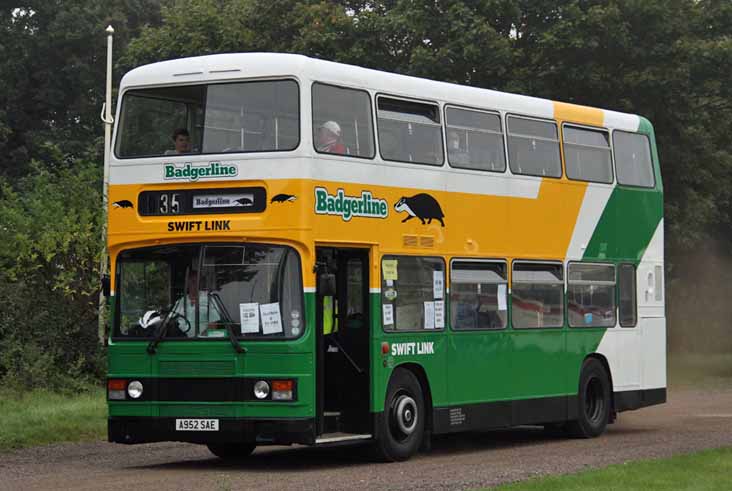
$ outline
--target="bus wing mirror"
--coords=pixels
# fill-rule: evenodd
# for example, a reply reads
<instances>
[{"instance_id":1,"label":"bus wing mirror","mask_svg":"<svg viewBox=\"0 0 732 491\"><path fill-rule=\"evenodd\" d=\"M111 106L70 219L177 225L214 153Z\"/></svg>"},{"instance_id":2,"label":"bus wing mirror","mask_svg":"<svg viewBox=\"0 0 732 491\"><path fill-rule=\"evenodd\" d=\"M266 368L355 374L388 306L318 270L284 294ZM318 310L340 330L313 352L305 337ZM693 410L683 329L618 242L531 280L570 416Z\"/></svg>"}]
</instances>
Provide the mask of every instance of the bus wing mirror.
<instances>
[{"instance_id":1,"label":"bus wing mirror","mask_svg":"<svg viewBox=\"0 0 732 491\"><path fill-rule=\"evenodd\" d=\"M111 285L110 278L108 275L104 275L101 279L101 284L102 292L105 297L109 297L111 294Z\"/></svg>"},{"instance_id":2,"label":"bus wing mirror","mask_svg":"<svg viewBox=\"0 0 732 491\"><path fill-rule=\"evenodd\" d=\"M336 278L335 274L329 273L323 273L319 275L318 286L318 291L319 295L324 296L335 296L336 290Z\"/></svg>"}]
</instances>

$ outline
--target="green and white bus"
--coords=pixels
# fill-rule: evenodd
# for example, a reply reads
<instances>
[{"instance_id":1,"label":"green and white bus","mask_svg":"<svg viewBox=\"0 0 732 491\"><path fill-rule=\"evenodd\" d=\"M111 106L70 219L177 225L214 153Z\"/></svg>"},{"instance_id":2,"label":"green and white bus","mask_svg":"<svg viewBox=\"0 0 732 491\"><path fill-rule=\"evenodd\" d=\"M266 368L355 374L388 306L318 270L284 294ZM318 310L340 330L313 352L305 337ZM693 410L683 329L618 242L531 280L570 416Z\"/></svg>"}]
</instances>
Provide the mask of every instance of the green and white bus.
<instances>
[{"instance_id":1,"label":"green and white bus","mask_svg":"<svg viewBox=\"0 0 732 491\"><path fill-rule=\"evenodd\" d=\"M250 53L207 56L155 63L129 71L121 82L110 170L108 246L112 268L108 382L109 441L129 444L162 441L200 442L222 458L244 457L257 446L369 440L386 460L406 460L435 434L527 425L559 426L580 437L598 437L620 412L666 401L666 351L662 185L652 125L640 116L404 76L293 55Z\"/></svg>"}]
</instances>

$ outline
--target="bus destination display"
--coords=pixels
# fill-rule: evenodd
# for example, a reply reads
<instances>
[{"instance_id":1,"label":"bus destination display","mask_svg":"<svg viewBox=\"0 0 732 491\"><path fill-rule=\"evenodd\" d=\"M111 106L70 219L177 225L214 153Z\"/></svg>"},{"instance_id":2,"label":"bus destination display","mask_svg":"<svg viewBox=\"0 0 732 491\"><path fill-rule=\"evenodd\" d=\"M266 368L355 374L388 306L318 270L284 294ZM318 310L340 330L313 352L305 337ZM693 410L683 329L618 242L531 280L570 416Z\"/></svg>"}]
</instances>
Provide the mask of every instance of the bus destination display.
<instances>
[{"instance_id":1,"label":"bus destination display","mask_svg":"<svg viewBox=\"0 0 732 491\"><path fill-rule=\"evenodd\" d=\"M223 213L260 213L266 208L266 191L261 187L247 187L242 188L208 189L149 191L141 192L138 199L138 209L141 216L160 216Z\"/></svg>"}]
</instances>

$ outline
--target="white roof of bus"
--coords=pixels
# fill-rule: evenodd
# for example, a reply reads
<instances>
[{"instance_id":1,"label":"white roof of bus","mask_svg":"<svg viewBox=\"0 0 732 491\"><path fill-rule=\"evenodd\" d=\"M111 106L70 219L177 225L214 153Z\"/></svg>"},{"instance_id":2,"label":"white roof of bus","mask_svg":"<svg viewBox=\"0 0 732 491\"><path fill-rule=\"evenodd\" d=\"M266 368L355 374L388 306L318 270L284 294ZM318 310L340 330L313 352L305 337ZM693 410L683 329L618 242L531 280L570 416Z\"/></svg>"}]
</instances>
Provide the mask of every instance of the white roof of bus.
<instances>
[{"instance_id":1,"label":"white roof of bus","mask_svg":"<svg viewBox=\"0 0 732 491\"><path fill-rule=\"evenodd\" d=\"M292 76L310 81L319 81L367 89L384 93L420 99L452 103L472 107L499 110L547 118L554 118L554 104L551 100L418 78L306 57L302 55L273 53L237 53L211 55L165 61L142 66L129 71L121 80L121 88L184 83L223 81L236 79ZM604 110L605 127L634 131L638 129L639 119L636 115Z\"/></svg>"}]
</instances>

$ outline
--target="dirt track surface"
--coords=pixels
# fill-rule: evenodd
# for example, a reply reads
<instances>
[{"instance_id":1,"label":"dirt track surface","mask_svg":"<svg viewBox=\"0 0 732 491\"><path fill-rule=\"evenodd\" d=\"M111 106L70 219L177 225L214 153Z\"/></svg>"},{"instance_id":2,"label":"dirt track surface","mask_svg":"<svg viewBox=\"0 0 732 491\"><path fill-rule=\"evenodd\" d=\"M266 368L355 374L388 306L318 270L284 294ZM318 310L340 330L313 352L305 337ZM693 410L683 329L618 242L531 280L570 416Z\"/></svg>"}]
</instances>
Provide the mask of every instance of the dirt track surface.
<instances>
[{"instance_id":1,"label":"dirt track surface","mask_svg":"<svg viewBox=\"0 0 732 491\"><path fill-rule=\"evenodd\" d=\"M590 440L574 440L548 435L538 428L523 428L507 431L464 434L436 438L431 453L419 455L406 463L378 464L370 461L365 447L343 446L323 448L279 447L257 449L250 459L241 464L229 465L215 459L204 446L169 443L129 446L104 443L62 444L28 449L0 455L0 489L157 490L306 489L461 489L495 485L542 475L566 473L644 458L663 457L705 449L732 445L732 389L699 391L670 391L668 404L620 414L619 422L610 426L605 436Z\"/></svg>"}]
</instances>

